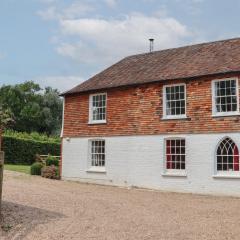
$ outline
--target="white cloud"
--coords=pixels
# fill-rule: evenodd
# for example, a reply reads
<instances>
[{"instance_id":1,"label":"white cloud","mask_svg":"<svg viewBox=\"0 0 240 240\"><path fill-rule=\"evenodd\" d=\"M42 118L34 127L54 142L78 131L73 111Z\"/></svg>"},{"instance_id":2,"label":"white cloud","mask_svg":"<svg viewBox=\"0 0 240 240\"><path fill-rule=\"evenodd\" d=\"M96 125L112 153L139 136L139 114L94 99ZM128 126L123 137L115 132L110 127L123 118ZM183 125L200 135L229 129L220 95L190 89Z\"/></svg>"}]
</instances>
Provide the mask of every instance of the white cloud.
<instances>
[{"instance_id":1,"label":"white cloud","mask_svg":"<svg viewBox=\"0 0 240 240\"><path fill-rule=\"evenodd\" d=\"M204 0L175 0L177 3L183 5L187 14L194 15L199 15L203 12L202 11L201 5L206 1Z\"/></svg>"},{"instance_id":2,"label":"white cloud","mask_svg":"<svg viewBox=\"0 0 240 240\"><path fill-rule=\"evenodd\" d=\"M61 93L62 92L66 91L74 87L84 81L84 80L82 77L78 76L45 76L41 77L37 77L34 79L33 80L40 84L41 87L45 87L50 86L50 87L58 89Z\"/></svg>"},{"instance_id":3,"label":"white cloud","mask_svg":"<svg viewBox=\"0 0 240 240\"><path fill-rule=\"evenodd\" d=\"M62 16L63 18L72 19L85 15L86 13L90 13L90 12L94 11L94 7L91 5L87 3L85 3L81 1L82 2L74 2L68 7L64 10L62 12Z\"/></svg>"},{"instance_id":4,"label":"white cloud","mask_svg":"<svg viewBox=\"0 0 240 240\"><path fill-rule=\"evenodd\" d=\"M57 19L61 16L57 13L56 8L57 7L52 6L48 8L47 9L38 11L37 13L42 19L47 20L52 20Z\"/></svg>"},{"instance_id":5,"label":"white cloud","mask_svg":"<svg viewBox=\"0 0 240 240\"><path fill-rule=\"evenodd\" d=\"M115 0L104 0L105 3L110 7L116 7L117 3L117 1Z\"/></svg>"},{"instance_id":6,"label":"white cloud","mask_svg":"<svg viewBox=\"0 0 240 240\"><path fill-rule=\"evenodd\" d=\"M168 9L166 5L161 5L158 9L153 12L153 14L155 17L164 18L162 17L167 17L169 13L168 14Z\"/></svg>"},{"instance_id":7,"label":"white cloud","mask_svg":"<svg viewBox=\"0 0 240 240\"><path fill-rule=\"evenodd\" d=\"M77 50L78 48L81 49L81 47L85 47L80 43L72 45L74 44L64 43L63 43L58 47L57 48L57 52L61 55L70 57L74 59L77 54L78 56Z\"/></svg>"},{"instance_id":8,"label":"white cloud","mask_svg":"<svg viewBox=\"0 0 240 240\"><path fill-rule=\"evenodd\" d=\"M121 19L112 19L108 20L104 19L88 18L83 18L75 20L61 20L60 23L62 34L67 37L72 36L79 37L79 40L73 43L66 41L61 43L57 48L58 53L84 63L102 63L109 64L124 56L148 51L148 39L152 36L155 40L155 50L164 48L173 47L182 43L182 41L191 36L191 32L187 28L187 27L175 19L170 17L162 17L148 16L141 14L136 13L126 16Z\"/></svg>"},{"instance_id":9,"label":"white cloud","mask_svg":"<svg viewBox=\"0 0 240 240\"><path fill-rule=\"evenodd\" d=\"M183 24L173 17L170 17L166 5L158 5L155 12L151 16L139 13L131 13L122 17L117 16L104 18L91 13L96 13L97 9L104 2L110 7L116 7L118 0L103 0L99 1L93 0L74 0L68 1L69 5L62 5L62 0L41 0L53 2L43 11L37 12L44 20L56 20L59 24L59 28L51 38L51 43L55 45L55 48L58 54L73 60L78 63L93 67L101 68L111 64L123 57L133 54L147 52L149 48L148 38L155 38L154 49L156 50L179 46L188 41L194 42L196 38L196 34L191 31ZM202 0L187 0L190 1L204 1ZM174 0L178 2L183 0ZM141 0L144 1L151 1L149 0Z\"/></svg>"},{"instance_id":10,"label":"white cloud","mask_svg":"<svg viewBox=\"0 0 240 240\"><path fill-rule=\"evenodd\" d=\"M39 10L37 13L42 19L47 20L52 20L69 19L73 19L81 17L90 12L94 11L94 7L88 3L81 1L75 1L68 6L64 8L59 6L58 4L52 4L45 9L43 10Z\"/></svg>"},{"instance_id":11,"label":"white cloud","mask_svg":"<svg viewBox=\"0 0 240 240\"><path fill-rule=\"evenodd\" d=\"M39 0L39 2L47 4L52 4L58 1L59 0Z\"/></svg>"}]
</instances>

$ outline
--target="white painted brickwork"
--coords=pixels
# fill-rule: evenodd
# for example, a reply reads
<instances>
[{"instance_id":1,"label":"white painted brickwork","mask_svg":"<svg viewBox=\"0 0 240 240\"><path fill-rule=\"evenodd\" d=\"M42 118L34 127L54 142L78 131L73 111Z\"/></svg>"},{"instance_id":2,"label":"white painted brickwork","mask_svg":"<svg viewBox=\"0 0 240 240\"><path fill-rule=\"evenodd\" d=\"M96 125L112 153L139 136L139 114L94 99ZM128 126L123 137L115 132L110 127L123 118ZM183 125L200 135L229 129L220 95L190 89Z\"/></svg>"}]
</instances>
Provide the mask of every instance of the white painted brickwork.
<instances>
[{"instance_id":1,"label":"white painted brickwork","mask_svg":"<svg viewBox=\"0 0 240 240\"><path fill-rule=\"evenodd\" d=\"M88 172L89 167L88 156L88 144L89 138L77 138L63 139L63 170L62 175L64 179L122 186L132 186L171 191L200 193L232 195L240 196L240 174L238 178L214 178L215 172L215 151L218 144L225 136L232 137L240 150L240 133L233 133L229 134L203 134L181 135L174 135L136 136L114 137L104 137L106 144L106 173L96 173ZM164 139L170 137L184 137L186 140L186 177L172 176L163 176L164 170Z\"/></svg>"}]
</instances>

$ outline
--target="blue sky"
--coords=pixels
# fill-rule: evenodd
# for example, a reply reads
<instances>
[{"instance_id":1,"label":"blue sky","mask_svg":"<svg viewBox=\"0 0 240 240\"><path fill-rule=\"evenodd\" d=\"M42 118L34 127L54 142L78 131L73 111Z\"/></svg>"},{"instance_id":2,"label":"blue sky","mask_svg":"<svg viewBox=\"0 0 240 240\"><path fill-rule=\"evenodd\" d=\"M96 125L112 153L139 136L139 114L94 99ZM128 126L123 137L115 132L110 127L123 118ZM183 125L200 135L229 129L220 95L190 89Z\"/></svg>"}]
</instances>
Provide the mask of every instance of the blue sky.
<instances>
[{"instance_id":1,"label":"blue sky","mask_svg":"<svg viewBox=\"0 0 240 240\"><path fill-rule=\"evenodd\" d=\"M240 36L239 22L240 0L117 0L0 0L0 84L13 84L23 82L27 80L33 80L37 82L43 87L48 85L57 88L61 91L69 89L127 55L139 53L148 51L148 38L155 38L155 50L174 47L196 43L236 37Z\"/></svg>"}]
</instances>

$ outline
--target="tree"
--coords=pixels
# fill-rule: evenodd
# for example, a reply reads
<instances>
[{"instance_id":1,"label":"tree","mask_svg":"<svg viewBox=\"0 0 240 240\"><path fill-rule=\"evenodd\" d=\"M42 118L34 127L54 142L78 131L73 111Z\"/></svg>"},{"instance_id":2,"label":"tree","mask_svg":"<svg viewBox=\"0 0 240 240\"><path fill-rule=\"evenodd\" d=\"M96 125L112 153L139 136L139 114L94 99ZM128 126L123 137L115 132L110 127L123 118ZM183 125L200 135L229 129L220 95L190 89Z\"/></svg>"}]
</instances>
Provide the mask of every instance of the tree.
<instances>
[{"instance_id":1,"label":"tree","mask_svg":"<svg viewBox=\"0 0 240 240\"><path fill-rule=\"evenodd\" d=\"M28 81L22 84L10 85L5 85L0 88L0 105L2 105L2 109L8 110L14 120L14 124L10 127L14 130L19 131L32 132L34 131L42 133L47 133L48 135L60 133L62 113L62 101L57 90L50 87L45 88L44 90L40 88L40 86L32 81Z\"/></svg>"},{"instance_id":2,"label":"tree","mask_svg":"<svg viewBox=\"0 0 240 240\"><path fill-rule=\"evenodd\" d=\"M3 106L0 106L0 129L2 130L12 125L14 122L12 115L12 113L9 109L5 110L1 107Z\"/></svg>"}]
</instances>

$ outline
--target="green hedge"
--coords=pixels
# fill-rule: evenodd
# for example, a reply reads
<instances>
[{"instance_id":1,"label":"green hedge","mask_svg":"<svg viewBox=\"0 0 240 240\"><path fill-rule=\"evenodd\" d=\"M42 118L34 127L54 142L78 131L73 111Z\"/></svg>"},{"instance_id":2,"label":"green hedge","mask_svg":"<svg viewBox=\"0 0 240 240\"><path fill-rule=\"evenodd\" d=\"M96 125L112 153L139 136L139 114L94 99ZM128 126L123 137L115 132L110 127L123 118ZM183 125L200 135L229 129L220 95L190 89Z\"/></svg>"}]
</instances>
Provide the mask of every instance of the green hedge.
<instances>
[{"instance_id":1,"label":"green hedge","mask_svg":"<svg viewBox=\"0 0 240 240\"><path fill-rule=\"evenodd\" d=\"M3 136L3 150L5 153L5 163L10 164L20 164L31 165L34 161L35 163L35 155L38 154L45 155L49 154L59 156L60 154L60 145L59 143L49 142L38 141L27 139L21 139L16 137L8 136Z\"/></svg>"},{"instance_id":2,"label":"green hedge","mask_svg":"<svg viewBox=\"0 0 240 240\"><path fill-rule=\"evenodd\" d=\"M40 141L43 142L49 142L60 143L61 141L60 137L58 136L47 136L46 134L42 134L35 132L30 133L22 132L18 132L13 130L5 129L4 132L4 136L13 137L20 139Z\"/></svg>"}]
</instances>

